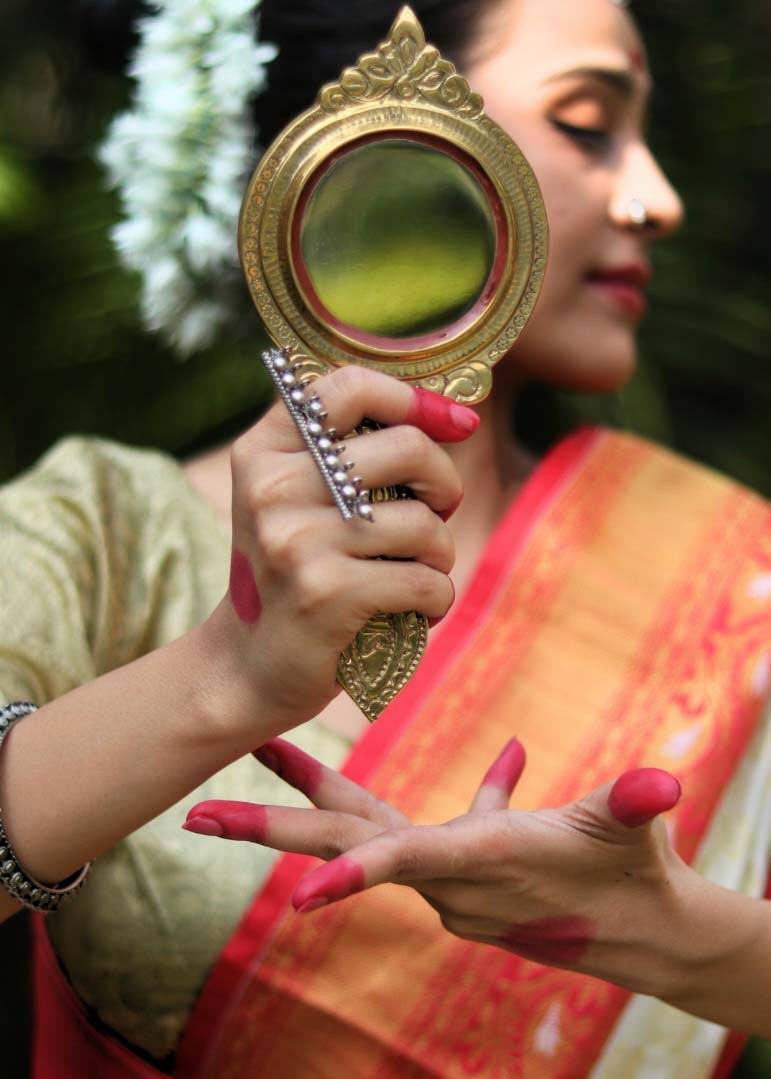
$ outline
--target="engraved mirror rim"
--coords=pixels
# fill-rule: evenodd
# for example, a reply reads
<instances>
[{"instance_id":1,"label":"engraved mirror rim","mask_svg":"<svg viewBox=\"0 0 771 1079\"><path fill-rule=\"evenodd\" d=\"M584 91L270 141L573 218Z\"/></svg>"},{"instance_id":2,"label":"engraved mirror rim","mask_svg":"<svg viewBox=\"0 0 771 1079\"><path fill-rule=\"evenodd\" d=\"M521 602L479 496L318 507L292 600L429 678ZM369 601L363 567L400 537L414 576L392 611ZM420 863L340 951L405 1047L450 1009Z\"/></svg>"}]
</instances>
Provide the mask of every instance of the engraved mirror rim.
<instances>
[{"instance_id":1,"label":"engraved mirror rim","mask_svg":"<svg viewBox=\"0 0 771 1079\"><path fill-rule=\"evenodd\" d=\"M382 366L409 353L415 356L430 352L439 346L446 347L472 332L495 299L495 290L490 294L491 284L497 285L504 277L505 269L516 250L516 236L497 187L478 161L463 148L450 140L410 128L394 127L386 131L366 134L348 140L321 161L305 182L294 200L290 218L290 266L296 287L314 318L327 329L355 348L360 348L379 359ZM304 258L299 251L304 212L327 171L364 145L384 145L389 142L410 142L444 155L460 165L475 182L485 201L485 206L489 213L494 237L494 249L491 264L477 296L468 311L444 325L442 335L435 331L401 337L371 333L344 322L327 309L317 293L315 302L308 293L315 290L311 279L306 285L302 277L312 277Z\"/></svg>"}]
</instances>

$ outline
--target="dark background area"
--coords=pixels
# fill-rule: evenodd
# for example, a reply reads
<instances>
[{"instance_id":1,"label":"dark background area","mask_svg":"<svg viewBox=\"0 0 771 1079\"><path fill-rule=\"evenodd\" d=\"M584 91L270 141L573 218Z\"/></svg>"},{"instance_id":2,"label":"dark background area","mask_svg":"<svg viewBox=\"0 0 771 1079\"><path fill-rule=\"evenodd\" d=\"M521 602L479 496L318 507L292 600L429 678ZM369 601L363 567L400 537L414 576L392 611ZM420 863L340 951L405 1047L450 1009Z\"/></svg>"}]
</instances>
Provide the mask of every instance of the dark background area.
<instances>
[{"instance_id":1,"label":"dark background area","mask_svg":"<svg viewBox=\"0 0 771 1079\"><path fill-rule=\"evenodd\" d=\"M253 339L242 333L182 362L138 325L135 280L118 266L107 233L117 214L116 198L107 191L92 152L112 115L127 102L128 86L122 72L131 40L128 15L141 5L124 0L82 2L2 0L0 19L0 403L0 481L20 471L64 433L94 433L183 455L222 439L255 418L269 391L256 358L263 338L255 314ZM558 394L534 386L521 400L518 419L532 444L542 447L568 426L587 419L622 426L667 443L771 495L771 214L771 4L766 0L653 0L633 5L648 41L657 84L650 139L686 202L689 217L680 236L657 250L652 312L642 331L642 366L632 385L604 399ZM25 1075L24 919L15 919L0 930L4 972L0 1016L4 1075ZM771 1076L771 1049L755 1041L735 1073L741 1076Z\"/></svg>"}]
</instances>

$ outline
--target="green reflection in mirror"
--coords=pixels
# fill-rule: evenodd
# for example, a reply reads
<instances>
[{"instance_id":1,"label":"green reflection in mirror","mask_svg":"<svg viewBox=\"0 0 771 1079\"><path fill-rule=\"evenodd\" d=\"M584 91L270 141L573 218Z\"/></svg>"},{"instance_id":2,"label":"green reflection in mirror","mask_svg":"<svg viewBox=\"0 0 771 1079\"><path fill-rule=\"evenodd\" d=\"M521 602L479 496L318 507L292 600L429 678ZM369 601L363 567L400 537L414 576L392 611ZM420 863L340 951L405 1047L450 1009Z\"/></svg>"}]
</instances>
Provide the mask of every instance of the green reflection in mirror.
<instances>
[{"instance_id":1,"label":"green reflection in mirror","mask_svg":"<svg viewBox=\"0 0 771 1079\"><path fill-rule=\"evenodd\" d=\"M300 240L304 265L320 301L335 319L356 330L387 337L398 338L430 333L449 325L470 310L480 298L495 258L495 223L487 197L474 176L455 159L434 148L399 138L373 142L356 148L334 163L319 181L308 202L301 225Z\"/></svg>"}]
</instances>

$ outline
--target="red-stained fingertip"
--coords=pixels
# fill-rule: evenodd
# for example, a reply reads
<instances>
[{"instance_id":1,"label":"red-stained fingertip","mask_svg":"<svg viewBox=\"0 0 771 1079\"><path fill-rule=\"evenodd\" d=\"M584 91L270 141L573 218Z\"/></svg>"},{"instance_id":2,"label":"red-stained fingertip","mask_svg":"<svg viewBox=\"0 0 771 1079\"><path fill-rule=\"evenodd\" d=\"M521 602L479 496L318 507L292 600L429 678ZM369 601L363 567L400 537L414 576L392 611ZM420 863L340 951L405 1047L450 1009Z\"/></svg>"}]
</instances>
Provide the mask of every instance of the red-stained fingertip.
<instances>
[{"instance_id":1,"label":"red-stained fingertip","mask_svg":"<svg viewBox=\"0 0 771 1079\"><path fill-rule=\"evenodd\" d=\"M443 442L456 442L464 440L476 431L480 421L478 414L468 407L461 405L442 395L416 386L413 390L413 401L406 417L406 422L419 428L436 441Z\"/></svg>"},{"instance_id":2,"label":"red-stained fingertip","mask_svg":"<svg viewBox=\"0 0 771 1079\"><path fill-rule=\"evenodd\" d=\"M276 737L253 752L255 758L289 784L309 797L313 796L323 779L323 768L314 758L286 740Z\"/></svg>"},{"instance_id":3,"label":"red-stained fingertip","mask_svg":"<svg viewBox=\"0 0 771 1079\"><path fill-rule=\"evenodd\" d=\"M292 903L296 911L304 913L321 906L336 901L363 890L365 885L363 867L345 856L341 856L320 867L299 883L292 896Z\"/></svg>"},{"instance_id":4,"label":"red-stained fingertip","mask_svg":"<svg viewBox=\"0 0 771 1079\"><path fill-rule=\"evenodd\" d=\"M512 791L520 778L526 763L526 756L524 748L517 738L512 738L507 744L488 770L482 781L482 785L496 786L505 790Z\"/></svg>"},{"instance_id":5,"label":"red-stained fingertip","mask_svg":"<svg viewBox=\"0 0 771 1079\"><path fill-rule=\"evenodd\" d=\"M627 772L617 779L610 792L607 803L611 814L621 823L630 828L638 827L647 823L660 814L673 808L680 799L682 791L679 781L669 773L657 768L639 768Z\"/></svg>"},{"instance_id":6,"label":"red-stained fingertip","mask_svg":"<svg viewBox=\"0 0 771 1079\"><path fill-rule=\"evenodd\" d=\"M261 843L266 835L268 822L268 811L266 806L247 802L219 800L210 800L198 804L190 810L182 828L188 831L203 835Z\"/></svg>"}]
</instances>

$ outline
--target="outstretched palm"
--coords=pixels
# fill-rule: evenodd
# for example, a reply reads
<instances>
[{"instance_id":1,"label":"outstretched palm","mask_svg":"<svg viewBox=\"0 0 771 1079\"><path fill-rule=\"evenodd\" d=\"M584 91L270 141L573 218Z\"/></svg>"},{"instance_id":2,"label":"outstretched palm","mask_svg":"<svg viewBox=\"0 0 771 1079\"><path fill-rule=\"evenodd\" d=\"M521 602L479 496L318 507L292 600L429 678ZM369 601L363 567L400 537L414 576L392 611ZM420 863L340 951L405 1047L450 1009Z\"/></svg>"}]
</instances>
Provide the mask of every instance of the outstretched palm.
<instances>
[{"instance_id":1,"label":"outstretched palm","mask_svg":"<svg viewBox=\"0 0 771 1079\"><path fill-rule=\"evenodd\" d=\"M508 810L508 801L525 765L524 749L516 739L508 744L486 774L466 814L440 825L414 826L399 811L285 741L278 738L255 752L260 761L310 798L316 810L209 800L192 808L185 826L188 830L259 843L281 850L315 855L328 861L301 880L292 899L297 910L304 913L386 881L413 886L437 911L446 929L464 938L500 946L540 962L577 969L644 991L658 958L651 953L650 938L661 941L660 920L674 899L679 873L689 872L670 846L662 822L654 818L677 803L681 789L673 776L656 769L636 769L579 801L559 808L528 812Z\"/></svg>"}]
</instances>

